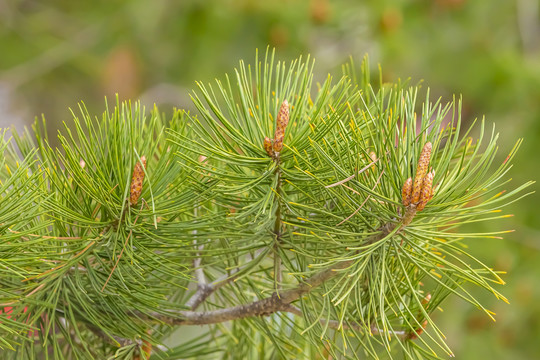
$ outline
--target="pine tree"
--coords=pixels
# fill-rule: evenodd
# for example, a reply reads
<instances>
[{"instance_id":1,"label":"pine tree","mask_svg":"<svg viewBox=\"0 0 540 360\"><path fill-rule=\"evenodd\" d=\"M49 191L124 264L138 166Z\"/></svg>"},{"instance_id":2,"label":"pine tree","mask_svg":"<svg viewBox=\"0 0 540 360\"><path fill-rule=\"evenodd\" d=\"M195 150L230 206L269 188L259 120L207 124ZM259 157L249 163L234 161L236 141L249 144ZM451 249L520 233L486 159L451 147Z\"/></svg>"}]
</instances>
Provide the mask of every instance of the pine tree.
<instances>
[{"instance_id":1,"label":"pine tree","mask_svg":"<svg viewBox=\"0 0 540 360\"><path fill-rule=\"evenodd\" d=\"M497 132L486 129L483 120L465 129L461 121L461 101L431 103L428 90L424 102L418 105L419 88L405 83L370 82L367 58L358 71L353 63L343 66L343 75L336 81L330 76L321 84L313 84L313 61L299 59L288 64L274 59L274 52L268 52L249 67L242 62L232 75L212 85L199 84L192 96L198 114L177 110L169 120L155 108L148 115L139 104L117 102L97 119L82 104L72 126L59 131L57 148L52 146L46 135L44 122L2 144L0 231L0 345L3 359L289 359L444 358L452 355L441 328L430 318L448 296L458 296L493 318L493 314L469 291L476 285L505 301L497 286L504 283L498 273L469 252L464 245L469 239L499 237L504 231L485 233L471 232L467 224L502 219L500 209L526 195L523 191L530 182L504 192L512 160L521 142L517 142L504 162L497 163Z\"/></svg>"}]
</instances>

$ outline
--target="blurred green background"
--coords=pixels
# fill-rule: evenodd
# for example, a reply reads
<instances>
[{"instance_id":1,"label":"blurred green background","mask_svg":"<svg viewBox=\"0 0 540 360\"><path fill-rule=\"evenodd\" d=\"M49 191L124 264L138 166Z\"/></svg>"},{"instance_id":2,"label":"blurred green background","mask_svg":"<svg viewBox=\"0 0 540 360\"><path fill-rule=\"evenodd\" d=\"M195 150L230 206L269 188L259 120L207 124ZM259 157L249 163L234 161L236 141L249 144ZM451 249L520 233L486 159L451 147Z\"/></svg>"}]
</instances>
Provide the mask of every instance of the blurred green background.
<instances>
[{"instance_id":1,"label":"blurred green background","mask_svg":"<svg viewBox=\"0 0 540 360\"><path fill-rule=\"evenodd\" d=\"M256 48L263 52L268 45L276 48L278 59L291 59L310 53L316 60L316 75L323 79L328 72L338 74L341 66L352 55L358 62L368 52L375 74L380 63L387 81L409 78L430 87L432 96L450 100L454 94L463 95L465 120L484 116L502 133L500 156L501 162L517 139L524 136L525 141L512 172L511 187L539 177L540 165L540 0L418 0L414 1L292 0L257 1L253 0L122 1L116 0L86 2L63 0L38 1L0 0L0 127L15 125L20 129L44 113L53 135L63 120L69 122L71 116L68 109L83 100L95 115L104 110L104 96L111 98L118 92L121 99L139 99L148 106L157 103L162 111L171 112L173 107L192 108L188 94L197 79L207 83L229 71L242 59L252 63ZM469 243L472 251L487 264L508 272L504 291L512 304L507 305L476 289L472 289L497 316L497 324L459 299L449 299L438 318L458 359L535 359L540 357L540 228L539 196L535 194L504 210L517 216L501 222L481 225L492 230L517 229L502 240L490 239Z\"/></svg>"}]
</instances>

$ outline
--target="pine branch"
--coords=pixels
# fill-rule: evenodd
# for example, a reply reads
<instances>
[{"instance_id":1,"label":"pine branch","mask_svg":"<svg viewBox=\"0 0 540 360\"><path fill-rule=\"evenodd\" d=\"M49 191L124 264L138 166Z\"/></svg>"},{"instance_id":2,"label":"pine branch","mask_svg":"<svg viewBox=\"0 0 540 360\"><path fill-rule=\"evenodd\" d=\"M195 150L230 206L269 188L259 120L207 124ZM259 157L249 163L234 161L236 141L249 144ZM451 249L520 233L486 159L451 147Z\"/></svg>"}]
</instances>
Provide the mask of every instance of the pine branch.
<instances>
[{"instance_id":1,"label":"pine branch","mask_svg":"<svg viewBox=\"0 0 540 360\"><path fill-rule=\"evenodd\" d=\"M243 272L247 268L251 267L249 263L247 264L236 268L231 271L227 274L222 275L222 276L210 283L205 282L203 283L199 282L196 292L189 298L185 305L192 310L196 310L203 302L205 302L210 295L224 286L236 280Z\"/></svg>"},{"instance_id":2,"label":"pine branch","mask_svg":"<svg viewBox=\"0 0 540 360\"><path fill-rule=\"evenodd\" d=\"M395 349L408 358L418 358L418 351L435 355L434 346L451 355L443 334L429 316L449 294L462 298L492 316L465 286L480 286L506 302L493 284L503 284L500 274L474 257L461 243L465 239L497 236L504 232L457 232L459 225L505 217L489 215L525 195L520 194L530 182L506 192L501 191L520 140L502 164L497 164L497 133L485 131L483 121L475 144L460 127L460 102L430 104L428 96L417 119L417 88L405 89L403 83L370 85L368 66L364 62L361 82L348 70L336 84L330 77L313 91L312 62L275 63L270 51L263 60L246 67L242 62L232 78L199 88L192 96L199 115L178 112L165 124L156 108L148 119L140 106L119 103L100 120L91 116L83 105L73 127L59 132L59 149L52 148L40 127L34 127L34 135L15 136L18 150L0 141L0 182L2 254L10 266L1 267L0 346L33 355L54 351L61 358L85 357L90 354L131 358L150 356L152 345L163 343L176 329L172 326L214 324L287 312L297 316L281 316L279 321L239 321L223 326L208 326L208 338L189 353L196 357L217 346L240 358L255 359L254 345L267 357L297 358L327 351L331 357L347 357L358 350L375 359L384 347L391 358ZM104 341L88 344L81 335L90 331ZM171 358L184 353L188 343L166 351ZM297 283L282 283L283 273L296 274ZM135 206L143 198L148 199L148 206ZM28 329L36 329L26 342Z\"/></svg>"},{"instance_id":3,"label":"pine branch","mask_svg":"<svg viewBox=\"0 0 540 360\"><path fill-rule=\"evenodd\" d=\"M171 325L195 325L214 324L243 318L259 316L267 316L280 311L288 311L290 304L339 274L338 271L349 267L353 262L353 260L340 262L314 275L295 288L281 291L279 293L275 292L269 297L247 304L218 310L197 312L195 311L173 311L166 315L159 313L152 313L149 318L156 319ZM178 317L170 317L175 314Z\"/></svg>"},{"instance_id":4,"label":"pine branch","mask_svg":"<svg viewBox=\"0 0 540 360\"><path fill-rule=\"evenodd\" d=\"M213 324L250 317L263 316L267 316L280 311L290 311L290 304L312 291L340 274L340 270L343 270L351 266L355 260L346 260L338 262L331 266L314 274L305 281L294 288L273 293L271 296L246 304L223 309L208 311L172 311L165 315L161 313L152 313L148 315L137 314L144 318L155 319L171 325L198 325ZM210 294L233 280L234 276L224 281L217 281L209 285L206 285L202 291L198 291L193 297L189 299L186 305L194 309L207 298ZM384 238L388 235L396 228L397 224L384 224L377 235L373 236L366 240L366 243L371 244ZM175 314L175 318L170 316Z\"/></svg>"},{"instance_id":5,"label":"pine branch","mask_svg":"<svg viewBox=\"0 0 540 360\"><path fill-rule=\"evenodd\" d=\"M197 244L197 240L193 240L194 244L197 248L198 252L196 256L193 261L193 266L197 283L197 290L195 294L186 302L186 306L192 309L196 309L201 303L205 301L208 296L213 292L212 285L207 283L203 268L201 266L202 258L200 253L204 249L204 245L197 246Z\"/></svg>"},{"instance_id":6,"label":"pine branch","mask_svg":"<svg viewBox=\"0 0 540 360\"><path fill-rule=\"evenodd\" d=\"M281 233L282 221L281 206L280 202L281 184L282 180L281 177L282 173L280 165L280 158L278 153L276 160L276 165L277 185L275 190L276 192L276 204L275 221L273 230L274 236L274 268L275 290L281 289L282 276L281 275L282 270L281 267L281 259L279 253L279 249L281 245Z\"/></svg>"},{"instance_id":7,"label":"pine branch","mask_svg":"<svg viewBox=\"0 0 540 360\"><path fill-rule=\"evenodd\" d=\"M237 278L237 274L242 270L237 267L229 276L228 274L224 275L218 279L210 283L198 283L198 288L194 295L188 299L186 303L186 307L196 310L211 294L217 290L233 281Z\"/></svg>"},{"instance_id":8,"label":"pine branch","mask_svg":"<svg viewBox=\"0 0 540 360\"><path fill-rule=\"evenodd\" d=\"M274 273L275 289L276 291L281 288L282 278L282 261L279 252L281 246L282 236L282 206L281 202L282 184L282 165L281 152L283 148L283 142L286 128L289 122L289 104L287 100L284 100L276 118L276 128L274 138L268 142L266 137L265 139L265 149L275 162L276 166L274 175L277 177L277 183L275 191L276 195L275 200L276 209L275 214L275 219L273 231L274 237ZM270 148L270 144L273 146Z\"/></svg>"}]
</instances>

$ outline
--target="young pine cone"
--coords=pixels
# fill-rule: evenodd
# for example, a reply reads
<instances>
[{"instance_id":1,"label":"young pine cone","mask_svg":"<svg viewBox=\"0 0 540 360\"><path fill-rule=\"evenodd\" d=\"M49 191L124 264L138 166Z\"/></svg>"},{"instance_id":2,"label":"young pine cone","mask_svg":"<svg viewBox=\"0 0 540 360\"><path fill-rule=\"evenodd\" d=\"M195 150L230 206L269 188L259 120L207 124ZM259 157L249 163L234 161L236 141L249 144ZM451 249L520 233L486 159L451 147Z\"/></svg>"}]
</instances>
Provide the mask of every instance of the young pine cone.
<instances>
[{"instance_id":1,"label":"young pine cone","mask_svg":"<svg viewBox=\"0 0 540 360\"><path fill-rule=\"evenodd\" d=\"M273 146L274 151L279 152L282 150L285 131L289 121L289 105L287 100L284 100L281 106L277 116L276 127Z\"/></svg>"},{"instance_id":2,"label":"young pine cone","mask_svg":"<svg viewBox=\"0 0 540 360\"><path fill-rule=\"evenodd\" d=\"M402 204L405 206L409 206L411 202L412 181L412 180L411 176L409 177L404 184L402 190Z\"/></svg>"},{"instance_id":3,"label":"young pine cone","mask_svg":"<svg viewBox=\"0 0 540 360\"><path fill-rule=\"evenodd\" d=\"M426 175L429 165L432 148L431 142L427 142L424 146L421 153L417 166L416 173L413 186L411 201L414 204L418 203L420 200L424 178Z\"/></svg>"},{"instance_id":4,"label":"young pine cone","mask_svg":"<svg viewBox=\"0 0 540 360\"><path fill-rule=\"evenodd\" d=\"M435 173L434 171L430 171L425 177L423 182L420 200L417 206L417 211L419 211L423 210L429 200L431 199L432 195L432 186L433 180Z\"/></svg>"},{"instance_id":5,"label":"young pine cone","mask_svg":"<svg viewBox=\"0 0 540 360\"><path fill-rule=\"evenodd\" d=\"M272 141L269 137L265 137L263 145L265 150L267 154L271 157L273 156L273 152Z\"/></svg>"},{"instance_id":6,"label":"young pine cone","mask_svg":"<svg viewBox=\"0 0 540 360\"><path fill-rule=\"evenodd\" d=\"M136 205L140 196L142 192L142 187L145 175L143 168L146 169L146 159L144 155L140 159L141 161L136 163L133 173L131 182L130 191L130 205L132 206Z\"/></svg>"},{"instance_id":7,"label":"young pine cone","mask_svg":"<svg viewBox=\"0 0 540 360\"><path fill-rule=\"evenodd\" d=\"M402 188L402 204L406 207L412 204L416 205L416 211L420 211L424 209L427 203L433 197L433 180L436 172L432 169L428 174L427 172L429 165L432 149L432 144L428 141L422 149L417 166L415 178L413 183L412 178L408 178L405 182Z\"/></svg>"}]
</instances>

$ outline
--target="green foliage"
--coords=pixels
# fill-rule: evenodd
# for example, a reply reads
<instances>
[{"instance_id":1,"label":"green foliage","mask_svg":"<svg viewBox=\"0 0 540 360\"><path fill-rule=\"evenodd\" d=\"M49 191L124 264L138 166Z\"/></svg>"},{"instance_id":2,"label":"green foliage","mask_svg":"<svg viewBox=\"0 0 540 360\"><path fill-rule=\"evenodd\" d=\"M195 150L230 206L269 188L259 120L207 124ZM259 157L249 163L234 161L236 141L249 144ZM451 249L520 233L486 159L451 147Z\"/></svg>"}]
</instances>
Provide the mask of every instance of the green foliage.
<instances>
[{"instance_id":1,"label":"green foliage","mask_svg":"<svg viewBox=\"0 0 540 360\"><path fill-rule=\"evenodd\" d=\"M146 358L145 347L153 344L152 358L310 358L437 358L438 354L452 354L432 316L448 296L458 296L491 316L491 312L469 291L473 284L506 301L494 285L503 283L498 273L468 252L464 240L495 237L504 232L460 232L460 225L503 218L499 209L523 196L528 183L502 193L519 141L503 163L495 164L498 135L480 123L478 141L470 138L471 129L462 129L460 101L430 103L429 90L422 105L417 104L419 89L406 83L371 83L366 59L359 70L348 64L337 81L329 76L323 84L313 84L313 62L300 59L288 64L275 60L271 51L250 67L241 62L234 74L212 85L201 85L192 95L198 115L177 110L168 122L155 108L148 116L138 104L119 103L100 118L93 118L83 105L71 131L68 125L58 136L60 147L53 149L37 124L33 132L14 137L16 145L2 144L10 171L2 171L1 276L0 304L5 307L0 319L1 344L7 358ZM197 310L190 302L207 282L220 285L202 304L207 311L251 303L299 286L329 268L337 273L293 303L295 308L206 326L198 337L175 343L169 350L162 347L175 329L167 318L182 320L182 310ZM434 145L430 165L435 171L433 199L407 223L404 219L408 210L401 202L401 186L414 172L421 149L428 140ZM282 152L270 157L263 148L263 139L274 135L277 112L285 99L292 105ZM143 192L137 205L129 205L133 168L147 158Z\"/></svg>"}]
</instances>

